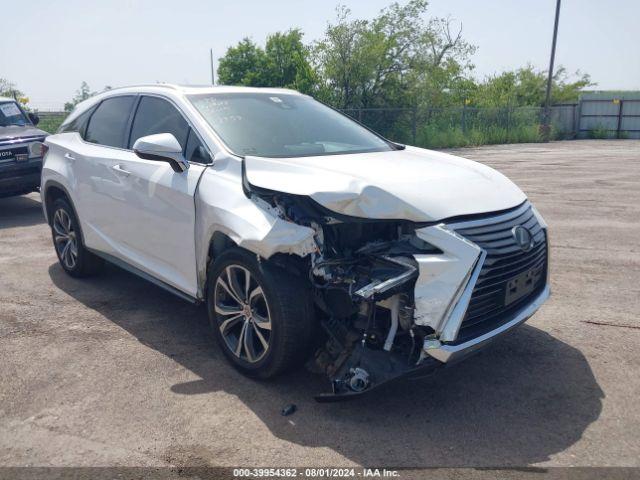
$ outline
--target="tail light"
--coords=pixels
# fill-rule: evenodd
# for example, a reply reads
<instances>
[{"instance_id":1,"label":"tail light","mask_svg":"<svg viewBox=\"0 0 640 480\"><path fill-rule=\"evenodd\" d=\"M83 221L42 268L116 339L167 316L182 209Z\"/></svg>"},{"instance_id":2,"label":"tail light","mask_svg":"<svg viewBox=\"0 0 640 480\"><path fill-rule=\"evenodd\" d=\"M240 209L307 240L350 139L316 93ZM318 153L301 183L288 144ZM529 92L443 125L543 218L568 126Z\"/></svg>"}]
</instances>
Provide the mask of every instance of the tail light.
<instances>
[{"instance_id":1,"label":"tail light","mask_svg":"<svg viewBox=\"0 0 640 480\"><path fill-rule=\"evenodd\" d=\"M49 151L49 146L43 143L41 143L42 149L41 154L42 156L43 166L44 164L47 152Z\"/></svg>"}]
</instances>

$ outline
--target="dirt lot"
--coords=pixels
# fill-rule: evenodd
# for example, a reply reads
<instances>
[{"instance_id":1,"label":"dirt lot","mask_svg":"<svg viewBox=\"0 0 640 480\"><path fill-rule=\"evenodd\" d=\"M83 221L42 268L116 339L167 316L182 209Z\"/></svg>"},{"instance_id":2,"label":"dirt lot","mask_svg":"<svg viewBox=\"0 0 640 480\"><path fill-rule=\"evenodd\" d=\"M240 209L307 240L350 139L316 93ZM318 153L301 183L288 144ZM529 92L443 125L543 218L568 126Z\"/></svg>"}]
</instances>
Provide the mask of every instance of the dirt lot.
<instances>
[{"instance_id":1,"label":"dirt lot","mask_svg":"<svg viewBox=\"0 0 640 480\"><path fill-rule=\"evenodd\" d=\"M208 335L205 309L191 305L123 271L111 267L102 277L81 281L67 277L58 266L37 194L0 201L0 465L143 465L306 466L315 465L460 466L553 465L640 466L640 233L640 141L583 141L461 149L456 153L494 166L515 180L537 205L551 227L553 297L529 323L474 357L429 379L408 383L355 402L317 405L311 396L327 387L323 379L300 371L271 384L245 379L228 366ZM298 404L298 412L286 418L279 413L286 403Z\"/></svg>"}]
</instances>

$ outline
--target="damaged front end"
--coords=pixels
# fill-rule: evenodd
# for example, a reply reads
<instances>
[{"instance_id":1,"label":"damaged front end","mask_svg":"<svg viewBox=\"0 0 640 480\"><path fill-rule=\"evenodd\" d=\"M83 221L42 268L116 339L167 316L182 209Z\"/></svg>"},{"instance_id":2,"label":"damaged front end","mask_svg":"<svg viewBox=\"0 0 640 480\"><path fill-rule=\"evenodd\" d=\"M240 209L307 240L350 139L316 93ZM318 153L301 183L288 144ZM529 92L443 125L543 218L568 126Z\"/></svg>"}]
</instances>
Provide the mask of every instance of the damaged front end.
<instances>
[{"instance_id":1,"label":"damaged front end","mask_svg":"<svg viewBox=\"0 0 640 480\"><path fill-rule=\"evenodd\" d=\"M414 291L419 275L419 265L414 255L443 253L414 235L410 225L392 222L358 223L323 225L323 241L320 255L312 261L310 276L314 289L317 304L321 310L321 323L327 334L326 344L315 353L314 364L332 380L332 394L317 397L323 399L361 393L413 369L420 360L423 339L435 332L430 327L415 325L414 320L415 301Z\"/></svg>"},{"instance_id":2,"label":"damaged front end","mask_svg":"<svg viewBox=\"0 0 640 480\"><path fill-rule=\"evenodd\" d=\"M442 224L421 224L399 220L371 220L344 216L328 210L306 196L275 192L252 186L245 181L245 194L259 205L284 220L313 229L316 250L295 264L299 273L308 277L313 293L318 319L325 335L311 362L314 370L326 374L331 382L332 392L315 397L320 401L329 401L361 394L398 377L422 373L442 365L445 360L437 358L442 342L455 339L463 314L455 308L468 300L468 286L477 274L483 258L482 250Z\"/></svg>"}]
</instances>

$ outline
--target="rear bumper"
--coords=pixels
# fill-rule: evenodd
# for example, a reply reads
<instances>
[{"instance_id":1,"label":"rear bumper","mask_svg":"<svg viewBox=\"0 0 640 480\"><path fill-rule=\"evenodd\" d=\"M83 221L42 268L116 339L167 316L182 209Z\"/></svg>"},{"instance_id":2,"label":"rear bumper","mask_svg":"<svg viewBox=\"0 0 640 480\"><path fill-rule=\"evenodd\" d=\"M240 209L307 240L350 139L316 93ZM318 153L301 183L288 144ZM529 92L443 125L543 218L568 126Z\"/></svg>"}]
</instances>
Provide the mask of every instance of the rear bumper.
<instances>
[{"instance_id":1,"label":"rear bumper","mask_svg":"<svg viewBox=\"0 0 640 480\"><path fill-rule=\"evenodd\" d=\"M0 196L6 196L14 194L18 194L36 190L40 185L41 180L42 158L34 158L25 162L5 164L0 164Z\"/></svg>"}]
</instances>

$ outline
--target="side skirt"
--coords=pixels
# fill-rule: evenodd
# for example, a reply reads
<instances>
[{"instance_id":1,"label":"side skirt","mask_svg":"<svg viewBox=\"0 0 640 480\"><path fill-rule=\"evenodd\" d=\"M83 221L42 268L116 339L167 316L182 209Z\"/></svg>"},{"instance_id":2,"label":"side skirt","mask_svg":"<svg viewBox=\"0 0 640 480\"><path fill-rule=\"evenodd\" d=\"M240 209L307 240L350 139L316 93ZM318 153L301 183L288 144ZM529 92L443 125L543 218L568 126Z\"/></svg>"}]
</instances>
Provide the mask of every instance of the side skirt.
<instances>
[{"instance_id":1,"label":"side skirt","mask_svg":"<svg viewBox=\"0 0 640 480\"><path fill-rule=\"evenodd\" d=\"M148 281L165 290L193 304L200 304L202 301L164 282L141 270L118 258L109 254L84 247L92 253L102 258L108 262L117 266L143 279Z\"/></svg>"}]
</instances>

